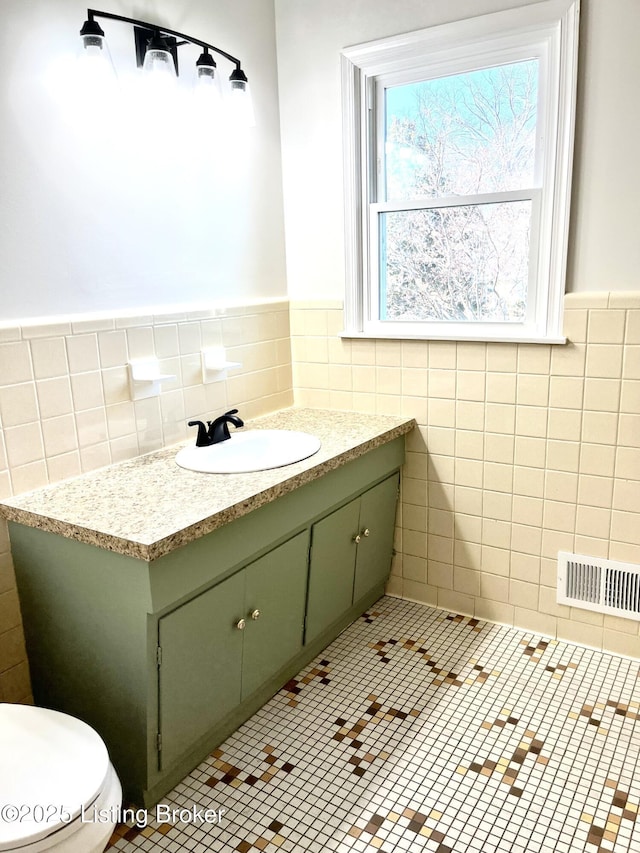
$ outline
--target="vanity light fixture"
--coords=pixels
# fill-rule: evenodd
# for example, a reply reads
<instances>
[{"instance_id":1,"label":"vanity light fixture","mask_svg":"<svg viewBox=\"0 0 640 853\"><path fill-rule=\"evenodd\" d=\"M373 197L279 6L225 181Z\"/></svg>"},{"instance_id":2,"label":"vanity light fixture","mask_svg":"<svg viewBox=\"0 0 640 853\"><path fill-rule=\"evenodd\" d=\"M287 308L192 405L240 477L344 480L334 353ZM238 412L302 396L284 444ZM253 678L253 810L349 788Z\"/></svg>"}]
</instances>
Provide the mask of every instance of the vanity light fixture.
<instances>
[{"instance_id":1,"label":"vanity light fixture","mask_svg":"<svg viewBox=\"0 0 640 853\"><path fill-rule=\"evenodd\" d=\"M229 78L228 98L233 119L248 126L254 123L253 110L247 77L242 69L240 60L219 48L192 36L155 24L100 10L87 9L87 18L80 31L84 51L94 59L103 59L106 64L111 64L104 31L95 18L103 18L133 25L137 65L155 79L174 79L178 74L178 48L188 44L203 48L195 64L195 89L199 92L213 94L212 103L217 100L219 76L212 52L223 57L235 66Z\"/></svg>"}]
</instances>

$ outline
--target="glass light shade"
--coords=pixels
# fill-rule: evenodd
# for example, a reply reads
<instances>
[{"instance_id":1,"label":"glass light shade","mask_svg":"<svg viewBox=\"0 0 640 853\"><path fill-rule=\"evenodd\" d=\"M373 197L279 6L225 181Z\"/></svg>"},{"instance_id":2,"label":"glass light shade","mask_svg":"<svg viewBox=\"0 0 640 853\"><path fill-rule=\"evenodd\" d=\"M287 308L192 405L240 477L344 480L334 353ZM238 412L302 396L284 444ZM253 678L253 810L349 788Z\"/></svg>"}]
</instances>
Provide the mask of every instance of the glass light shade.
<instances>
[{"instance_id":1,"label":"glass light shade","mask_svg":"<svg viewBox=\"0 0 640 853\"><path fill-rule=\"evenodd\" d=\"M97 34L87 34L81 36L83 48L87 53L87 55L95 55L100 56L102 52L106 47L106 42L105 37Z\"/></svg>"},{"instance_id":2,"label":"glass light shade","mask_svg":"<svg viewBox=\"0 0 640 853\"><path fill-rule=\"evenodd\" d=\"M164 77L168 79L175 79L176 75L175 63L170 51L155 47L149 47L146 51L143 66L143 72L159 77Z\"/></svg>"},{"instance_id":3,"label":"glass light shade","mask_svg":"<svg viewBox=\"0 0 640 853\"><path fill-rule=\"evenodd\" d=\"M81 34L82 47L78 56L79 70L82 85L86 88L88 95L100 96L104 92L117 88L117 77L105 36L95 33Z\"/></svg>"},{"instance_id":4,"label":"glass light shade","mask_svg":"<svg viewBox=\"0 0 640 853\"><path fill-rule=\"evenodd\" d=\"M244 128L253 127L256 123L251 94L248 82L246 80L234 79L233 73L230 79L230 88L228 96L229 112L232 123L239 127Z\"/></svg>"},{"instance_id":5,"label":"glass light shade","mask_svg":"<svg viewBox=\"0 0 640 853\"><path fill-rule=\"evenodd\" d=\"M218 73L214 62L201 63L200 60L196 65L196 73L194 85L194 96L197 109L204 112L206 116L217 121L221 118L223 105Z\"/></svg>"},{"instance_id":6,"label":"glass light shade","mask_svg":"<svg viewBox=\"0 0 640 853\"><path fill-rule=\"evenodd\" d=\"M152 39L146 50L141 74L144 106L144 112L152 115L159 110L163 110L168 108L169 101L174 102L177 90L177 73L174 59L166 43L160 38Z\"/></svg>"},{"instance_id":7,"label":"glass light shade","mask_svg":"<svg viewBox=\"0 0 640 853\"><path fill-rule=\"evenodd\" d=\"M205 85L213 83L215 79L215 68L208 66L198 66L196 74L196 83L199 85Z\"/></svg>"}]
</instances>

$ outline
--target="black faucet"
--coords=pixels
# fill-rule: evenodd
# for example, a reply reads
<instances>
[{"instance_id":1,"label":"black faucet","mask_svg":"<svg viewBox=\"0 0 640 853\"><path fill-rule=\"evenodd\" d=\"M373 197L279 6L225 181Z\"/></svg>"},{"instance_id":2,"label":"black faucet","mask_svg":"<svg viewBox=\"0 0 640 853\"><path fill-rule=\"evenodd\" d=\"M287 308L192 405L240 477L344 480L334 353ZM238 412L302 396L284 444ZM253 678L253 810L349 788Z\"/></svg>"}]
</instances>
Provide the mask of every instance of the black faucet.
<instances>
[{"instance_id":1,"label":"black faucet","mask_svg":"<svg viewBox=\"0 0 640 853\"><path fill-rule=\"evenodd\" d=\"M212 421L207 421L207 426L201 421L192 421L188 422L188 426L198 426L198 433L196 441L196 447L202 447L209 446L213 444L219 443L230 438L228 423L232 423L237 428L244 426L244 422L237 416L238 409L233 409L224 414Z\"/></svg>"},{"instance_id":2,"label":"black faucet","mask_svg":"<svg viewBox=\"0 0 640 853\"><path fill-rule=\"evenodd\" d=\"M212 422L208 422L209 426L208 435L211 444L219 443L230 438L228 424L231 423L237 428L243 427L244 423L237 415L238 409L233 409L217 418Z\"/></svg>"}]
</instances>

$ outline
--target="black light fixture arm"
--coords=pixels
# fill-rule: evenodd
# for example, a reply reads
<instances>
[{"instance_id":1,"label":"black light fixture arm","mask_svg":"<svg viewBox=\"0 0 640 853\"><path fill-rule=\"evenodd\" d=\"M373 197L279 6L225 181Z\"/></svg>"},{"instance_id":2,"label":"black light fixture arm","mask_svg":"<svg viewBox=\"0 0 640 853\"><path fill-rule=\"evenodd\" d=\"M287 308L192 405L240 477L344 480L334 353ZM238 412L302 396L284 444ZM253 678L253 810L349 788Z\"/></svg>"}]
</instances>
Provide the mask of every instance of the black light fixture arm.
<instances>
[{"instance_id":1,"label":"black light fixture arm","mask_svg":"<svg viewBox=\"0 0 640 853\"><path fill-rule=\"evenodd\" d=\"M207 50L210 50L222 56L229 61L235 64L237 71L233 73L241 72L241 61L223 50L206 42L183 33L141 20L131 18L113 13L90 9L87 10L88 21L93 22L95 18L102 18L114 20L126 23L149 30L184 40L181 42L177 42L177 47L181 44L189 43L197 45Z\"/></svg>"}]
</instances>

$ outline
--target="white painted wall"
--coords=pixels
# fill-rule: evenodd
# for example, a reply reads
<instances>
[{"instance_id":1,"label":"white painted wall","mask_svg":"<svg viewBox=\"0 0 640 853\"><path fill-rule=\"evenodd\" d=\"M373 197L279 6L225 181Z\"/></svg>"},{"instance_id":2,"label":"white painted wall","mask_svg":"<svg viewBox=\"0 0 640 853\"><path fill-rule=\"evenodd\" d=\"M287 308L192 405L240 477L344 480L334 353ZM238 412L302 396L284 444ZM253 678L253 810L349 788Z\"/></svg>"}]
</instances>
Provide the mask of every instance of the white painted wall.
<instances>
[{"instance_id":1,"label":"white painted wall","mask_svg":"<svg viewBox=\"0 0 640 853\"><path fill-rule=\"evenodd\" d=\"M286 293L274 17L272 0L191 0L177 5L169 0L109 0L108 10L155 20L200 36L241 57L252 84L258 125L242 140L191 134L175 108L159 110L159 122L101 112L75 108L64 81L75 56L85 9L68 0L3 0L0 33L0 322L51 315L138 310L153 306L193 305L216 300L281 296ZM459 18L525 4L524 0L400 0L274 0L277 33L289 294L294 298L342 298L344 283L339 51L344 46ZM640 108L634 85L640 77L640 53L634 44L640 25L638 0L584 0L576 167L568 286L569 290L636 289L640 252L637 230L640 179L636 151L640 130ZM114 23L106 25L116 65L124 76L134 68L130 29Z\"/></svg>"},{"instance_id":2,"label":"white painted wall","mask_svg":"<svg viewBox=\"0 0 640 853\"><path fill-rule=\"evenodd\" d=\"M640 287L640 240L638 236L640 217L640 170L638 166L640 139L640 102L637 89L640 78L640 52L637 47L640 28L640 2L636 0L582 0L582 20L577 125L577 153L574 169L573 243L569 269L569 290L631 290Z\"/></svg>"},{"instance_id":3,"label":"white painted wall","mask_svg":"<svg viewBox=\"0 0 640 853\"><path fill-rule=\"evenodd\" d=\"M525 5L529 0L340 0L305 2L298 0L275 0L284 186L288 286L291 299L342 299L344 291L344 254L339 50L347 46L467 17ZM640 54L636 45L640 22L640 2L633 0L582 0L582 40L570 257L567 290L637 290L640 265L640 241L637 236L640 190L637 148L640 135L640 107L636 91L640 73Z\"/></svg>"},{"instance_id":4,"label":"white painted wall","mask_svg":"<svg viewBox=\"0 0 640 853\"><path fill-rule=\"evenodd\" d=\"M286 294L274 16L273 4L264 0L190 0L177 4L168 0L110 0L102 9L158 22L209 41L241 59L252 86L257 124L244 138L225 138L223 133L196 131L182 113L191 97L186 78L198 55L194 48L181 48L182 70L178 102L157 108L152 121L133 106L129 75L135 72L132 29L127 25L103 21L123 87L115 105L107 98L79 105L74 85L79 30L86 16L86 6L66 0L3 0L0 33L0 321L89 312L117 312L163 305L211 303L216 300L282 296ZM219 67L227 77L233 67L221 60Z\"/></svg>"}]
</instances>

